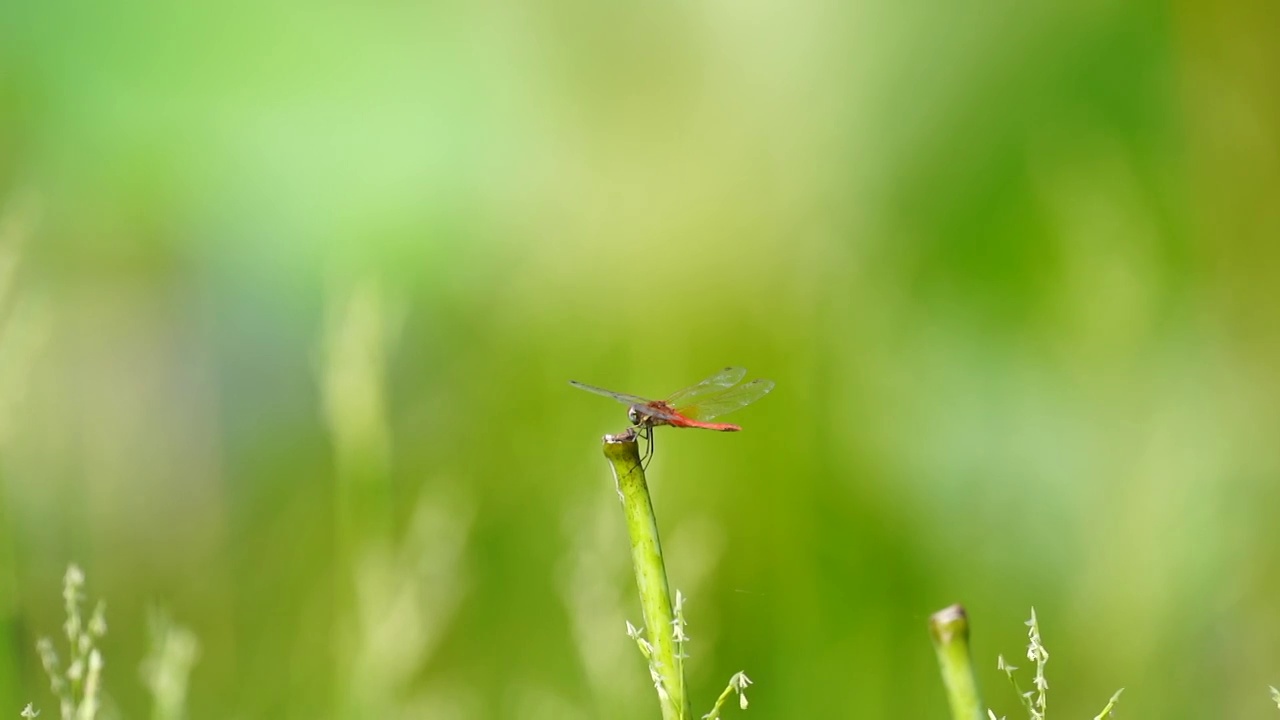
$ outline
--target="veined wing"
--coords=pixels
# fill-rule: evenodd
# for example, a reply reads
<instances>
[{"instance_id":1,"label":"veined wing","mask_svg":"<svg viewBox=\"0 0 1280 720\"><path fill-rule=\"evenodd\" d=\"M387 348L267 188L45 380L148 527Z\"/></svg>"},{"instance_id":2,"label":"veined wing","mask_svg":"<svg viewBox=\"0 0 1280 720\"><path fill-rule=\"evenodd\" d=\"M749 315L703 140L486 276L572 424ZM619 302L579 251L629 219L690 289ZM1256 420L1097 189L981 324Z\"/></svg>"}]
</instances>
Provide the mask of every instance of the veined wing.
<instances>
[{"instance_id":1,"label":"veined wing","mask_svg":"<svg viewBox=\"0 0 1280 720\"><path fill-rule=\"evenodd\" d=\"M573 386L592 393L612 398L626 405L643 404L651 402L643 397L612 391L572 380L568 382Z\"/></svg>"},{"instance_id":2,"label":"veined wing","mask_svg":"<svg viewBox=\"0 0 1280 720\"><path fill-rule=\"evenodd\" d=\"M678 413L691 419L704 422L714 418L734 411L756 401L772 390L775 384L772 380L756 379L744 384L722 389L718 392L704 395L689 405L675 407Z\"/></svg>"},{"instance_id":3,"label":"veined wing","mask_svg":"<svg viewBox=\"0 0 1280 720\"><path fill-rule=\"evenodd\" d=\"M666 402L673 407L678 408L694 404L699 398L706 397L723 391L739 383L746 374L746 369L738 367L728 367L717 372L711 376L696 384L678 391L667 398Z\"/></svg>"}]
</instances>

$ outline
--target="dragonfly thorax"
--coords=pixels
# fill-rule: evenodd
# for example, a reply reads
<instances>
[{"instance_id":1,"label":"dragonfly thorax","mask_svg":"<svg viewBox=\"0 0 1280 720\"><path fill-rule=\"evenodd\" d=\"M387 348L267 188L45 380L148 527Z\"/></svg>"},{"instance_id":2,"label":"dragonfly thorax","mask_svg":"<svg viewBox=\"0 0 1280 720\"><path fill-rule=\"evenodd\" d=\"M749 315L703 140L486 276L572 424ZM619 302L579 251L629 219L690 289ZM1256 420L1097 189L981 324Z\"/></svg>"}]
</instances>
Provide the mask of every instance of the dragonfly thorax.
<instances>
[{"instance_id":1,"label":"dragonfly thorax","mask_svg":"<svg viewBox=\"0 0 1280 720\"><path fill-rule=\"evenodd\" d=\"M628 417L632 424L636 426L652 427L671 424L670 416L675 412L667 403L660 401L653 401L643 404L632 404L628 410Z\"/></svg>"}]
</instances>

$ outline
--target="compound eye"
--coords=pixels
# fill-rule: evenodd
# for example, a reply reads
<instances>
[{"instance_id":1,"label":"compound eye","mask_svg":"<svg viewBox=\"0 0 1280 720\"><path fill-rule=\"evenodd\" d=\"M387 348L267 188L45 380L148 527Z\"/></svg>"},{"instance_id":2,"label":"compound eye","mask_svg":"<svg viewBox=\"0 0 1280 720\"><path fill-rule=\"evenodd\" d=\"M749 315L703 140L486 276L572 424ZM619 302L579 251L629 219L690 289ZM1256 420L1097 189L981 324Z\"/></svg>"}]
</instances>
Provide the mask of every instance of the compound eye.
<instances>
[{"instance_id":1,"label":"compound eye","mask_svg":"<svg viewBox=\"0 0 1280 720\"><path fill-rule=\"evenodd\" d=\"M639 424L639 415L636 409L633 407L628 409L628 413L627 414L629 419L632 424Z\"/></svg>"}]
</instances>

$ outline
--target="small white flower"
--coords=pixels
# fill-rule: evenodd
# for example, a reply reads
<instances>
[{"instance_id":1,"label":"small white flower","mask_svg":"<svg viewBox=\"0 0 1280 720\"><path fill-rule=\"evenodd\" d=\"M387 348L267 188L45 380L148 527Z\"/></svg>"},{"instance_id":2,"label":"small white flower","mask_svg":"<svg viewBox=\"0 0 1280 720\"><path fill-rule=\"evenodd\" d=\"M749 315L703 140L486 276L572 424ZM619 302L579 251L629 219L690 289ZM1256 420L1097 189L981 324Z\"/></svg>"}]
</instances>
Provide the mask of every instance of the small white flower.
<instances>
[{"instance_id":1,"label":"small white flower","mask_svg":"<svg viewBox=\"0 0 1280 720\"><path fill-rule=\"evenodd\" d=\"M745 693L745 689L754 682L743 672L739 672L731 678L730 684L735 688L739 695L739 704L741 709L745 710L748 708L749 702Z\"/></svg>"},{"instance_id":2,"label":"small white flower","mask_svg":"<svg viewBox=\"0 0 1280 720\"><path fill-rule=\"evenodd\" d=\"M103 637L107 632L107 625L105 617L105 601L99 601L91 617L88 625L88 629L91 634L97 637Z\"/></svg>"},{"instance_id":3,"label":"small white flower","mask_svg":"<svg viewBox=\"0 0 1280 720\"><path fill-rule=\"evenodd\" d=\"M76 588L82 586L85 581L85 575L79 566L73 563L69 565L64 577L64 588Z\"/></svg>"},{"instance_id":4,"label":"small white flower","mask_svg":"<svg viewBox=\"0 0 1280 720\"><path fill-rule=\"evenodd\" d=\"M669 699L669 695L664 687L661 674L656 663L651 663L649 667L652 679L656 690L659 696L661 701L665 703Z\"/></svg>"},{"instance_id":5,"label":"small white flower","mask_svg":"<svg viewBox=\"0 0 1280 720\"><path fill-rule=\"evenodd\" d=\"M685 620L683 607L686 599L681 591L677 589L676 593L674 607L674 614L672 636L677 643L682 643L686 642L690 639L686 632L687 624Z\"/></svg>"}]
</instances>

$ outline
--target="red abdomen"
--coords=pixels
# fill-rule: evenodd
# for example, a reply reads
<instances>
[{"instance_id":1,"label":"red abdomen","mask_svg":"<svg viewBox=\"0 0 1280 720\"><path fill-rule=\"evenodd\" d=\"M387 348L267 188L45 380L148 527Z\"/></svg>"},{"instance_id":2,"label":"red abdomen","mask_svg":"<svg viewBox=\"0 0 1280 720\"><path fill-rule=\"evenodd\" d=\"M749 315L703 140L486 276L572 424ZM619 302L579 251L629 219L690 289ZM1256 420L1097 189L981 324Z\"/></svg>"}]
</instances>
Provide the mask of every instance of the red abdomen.
<instances>
[{"instance_id":1,"label":"red abdomen","mask_svg":"<svg viewBox=\"0 0 1280 720\"><path fill-rule=\"evenodd\" d=\"M742 430L740 426L734 424L724 423L712 423L700 422L676 415L670 419L670 424L674 427L683 427L703 429L718 431L734 432Z\"/></svg>"}]
</instances>

